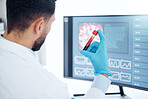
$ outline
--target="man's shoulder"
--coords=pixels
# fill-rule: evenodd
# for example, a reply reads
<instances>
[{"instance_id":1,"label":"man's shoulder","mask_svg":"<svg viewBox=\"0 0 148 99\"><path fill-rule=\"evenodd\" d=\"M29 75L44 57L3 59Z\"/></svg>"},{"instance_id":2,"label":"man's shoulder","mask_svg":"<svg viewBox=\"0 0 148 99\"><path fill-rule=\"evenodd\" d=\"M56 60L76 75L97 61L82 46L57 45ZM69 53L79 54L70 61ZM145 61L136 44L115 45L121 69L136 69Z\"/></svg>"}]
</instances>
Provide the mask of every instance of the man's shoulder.
<instances>
[{"instance_id":1,"label":"man's shoulder","mask_svg":"<svg viewBox=\"0 0 148 99\"><path fill-rule=\"evenodd\" d=\"M15 66L19 65L20 63L23 64L24 62L24 60L18 56L13 53L7 52L6 50L0 49L0 63L1 63L0 67L5 66L3 67L11 66L12 68L12 65Z\"/></svg>"}]
</instances>

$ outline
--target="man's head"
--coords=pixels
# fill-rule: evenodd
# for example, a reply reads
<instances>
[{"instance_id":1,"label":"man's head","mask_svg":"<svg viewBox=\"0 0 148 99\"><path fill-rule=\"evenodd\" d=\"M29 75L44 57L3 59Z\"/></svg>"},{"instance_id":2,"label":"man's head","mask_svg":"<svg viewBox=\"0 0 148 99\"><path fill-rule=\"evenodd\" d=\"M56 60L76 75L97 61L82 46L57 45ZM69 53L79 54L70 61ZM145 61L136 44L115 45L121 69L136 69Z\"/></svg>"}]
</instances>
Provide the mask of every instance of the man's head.
<instances>
[{"instance_id":1,"label":"man's head","mask_svg":"<svg viewBox=\"0 0 148 99\"><path fill-rule=\"evenodd\" d=\"M6 1L7 9L7 35L8 35L12 33L16 33L15 35L19 36L21 41L21 37L27 37L27 33L29 34L33 42L31 50L35 51L39 50L45 39L47 35L50 30L51 25L54 19L55 5L55 1L57 0L8 0ZM30 40L29 37L28 38L28 40Z\"/></svg>"}]
</instances>

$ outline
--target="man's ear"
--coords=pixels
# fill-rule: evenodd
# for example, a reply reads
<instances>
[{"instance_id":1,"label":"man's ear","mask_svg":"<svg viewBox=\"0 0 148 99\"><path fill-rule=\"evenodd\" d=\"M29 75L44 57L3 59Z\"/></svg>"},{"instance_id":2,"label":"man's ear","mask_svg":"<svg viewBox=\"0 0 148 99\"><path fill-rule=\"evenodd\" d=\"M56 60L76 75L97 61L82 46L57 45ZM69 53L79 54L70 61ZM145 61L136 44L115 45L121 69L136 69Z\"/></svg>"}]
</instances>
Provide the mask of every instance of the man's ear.
<instances>
[{"instance_id":1,"label":"man's ear","mask_svg":"<svg viewBox=\"0 0 148 99\"><path fill-rule=\"evenodd\" d=\"M41 35L41 34L43 30L43 26L44 20L45 19L42 18L38 19L35 23L35 32L37 35Z\"/></svg>"}]
</instances>

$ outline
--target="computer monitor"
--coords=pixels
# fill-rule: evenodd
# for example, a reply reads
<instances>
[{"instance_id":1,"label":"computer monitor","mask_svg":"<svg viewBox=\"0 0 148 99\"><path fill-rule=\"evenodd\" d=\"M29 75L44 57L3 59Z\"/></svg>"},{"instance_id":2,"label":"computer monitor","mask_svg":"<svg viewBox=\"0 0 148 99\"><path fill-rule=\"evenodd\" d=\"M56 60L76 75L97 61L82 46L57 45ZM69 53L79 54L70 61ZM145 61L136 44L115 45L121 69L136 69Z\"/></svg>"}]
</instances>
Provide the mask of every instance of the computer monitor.
<instances>
[{"instance_id":1,"label":"computer monitor","mask_svg":"<svg viewBox=\"0 0 148 99\"><path fill-rule=\"evenodd\" d=\"M82 50L92 34L92 31L100 29L104 34L106 38L106 45L108 56L108 62L109 68L112 74L113 75L108 78L112 81L112 84L140 89L144 90L148 90L148 15L116 15L112 16L106 15L108 16L64 16L64 77L69 78L79 79L86 80L93 80L95 76L94 77L94 72L93 67L89 59L84 56L80 54L80 50ZM99 41L99 36L98 36L96 37L95 37L94 41Z\"/></svg>"}]
</instances>

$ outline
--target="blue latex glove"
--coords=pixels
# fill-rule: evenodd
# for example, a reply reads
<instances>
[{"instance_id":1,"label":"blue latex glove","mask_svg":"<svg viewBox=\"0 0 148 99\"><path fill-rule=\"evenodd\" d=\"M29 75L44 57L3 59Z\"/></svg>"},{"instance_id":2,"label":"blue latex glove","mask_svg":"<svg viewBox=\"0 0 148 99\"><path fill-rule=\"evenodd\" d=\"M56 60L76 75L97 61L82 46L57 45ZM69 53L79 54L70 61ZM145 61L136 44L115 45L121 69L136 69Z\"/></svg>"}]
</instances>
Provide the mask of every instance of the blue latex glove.
<instances>
[{"instance_id":1,"label":"blue latex glove","mask_svg":"<svg viewBox=\"0 0 148 99\"><path fill-rule=\"evenodd\" d=\"M101 30L98 30L98 32L100 39L100 43L95 41L96 42L92 42L94 43L90 44L89 48L85 51L86 50L81 50L80 53L86 57L88 57L93 65L94 69L95 73L94 71L94 74L97 75L101 73L109 74L107 75L110 76L111 74L109 69L108 68L108 62L107 51L105 47L105 38Z\"/></svg>"}]
</instances>

